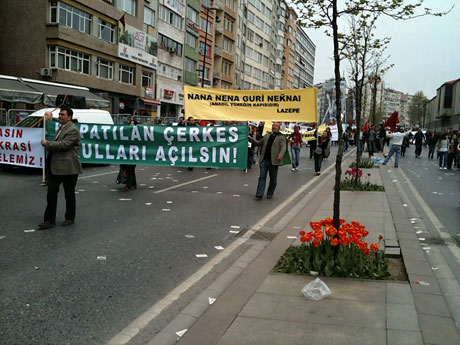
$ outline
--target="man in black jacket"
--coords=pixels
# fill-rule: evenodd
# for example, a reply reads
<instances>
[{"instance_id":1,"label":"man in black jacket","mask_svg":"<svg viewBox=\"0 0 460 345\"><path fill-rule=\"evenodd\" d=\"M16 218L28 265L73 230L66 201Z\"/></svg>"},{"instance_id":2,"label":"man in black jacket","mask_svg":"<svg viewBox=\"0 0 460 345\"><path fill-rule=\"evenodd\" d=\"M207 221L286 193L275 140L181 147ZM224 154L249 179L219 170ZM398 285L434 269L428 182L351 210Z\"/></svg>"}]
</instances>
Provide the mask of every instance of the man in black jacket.
<instances>
[{"instance_id":1,"label":"man in black jacket","mask_svg":"<svg viewBox=\"0 0 460 345\"><path fill-rule=\"evenodd\" d=\"M421 155L423 142L425 137L421 129L422 128L418 128L417 132L414 137L415 137L415 147L416 145L415 151L415 155L417 159L420 155Z\"/></svg>"}]
</instances>

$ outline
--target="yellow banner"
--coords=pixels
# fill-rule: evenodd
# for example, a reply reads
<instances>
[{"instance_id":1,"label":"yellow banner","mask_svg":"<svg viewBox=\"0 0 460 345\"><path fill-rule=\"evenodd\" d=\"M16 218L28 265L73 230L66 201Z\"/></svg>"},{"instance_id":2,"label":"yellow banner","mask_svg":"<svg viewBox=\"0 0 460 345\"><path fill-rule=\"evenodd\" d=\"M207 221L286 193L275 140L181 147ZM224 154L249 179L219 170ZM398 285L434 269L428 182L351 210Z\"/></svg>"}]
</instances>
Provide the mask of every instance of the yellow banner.
<instances>
[{"instance_id":1,"label":"yellow banner","mask_svg":"<svg viewBox=\"0 0 460 345\"><path fill-rule=\"evenodd\" d=\"M237 121L278 121L301 122L317 122L317 89L313 88L280 90L236 90L203 88L184 86L185 100L185 117L191 116L197 119Z\"/></svg>"},{"instance_id":2,"label":"yellow banner","mask_svg":"<svg viewBox=\"0 0 460 345\"><path fill-rule=\"evenodd\" d=\"M304 142L316 140L316 138L314 135L315 129L312 130L304 132L301 131L302 141ZM264 126L263 135L264 135L269 131L271 131L272 126L273 122L269 121L267 121ZM327 125L323 124L318 127L318 131L317 135L320 136L325 129ZM294 132L293 131L292 129L286 128L285 130L281 130L281 133L288 135Z\"/></svg>"}]
</instances>

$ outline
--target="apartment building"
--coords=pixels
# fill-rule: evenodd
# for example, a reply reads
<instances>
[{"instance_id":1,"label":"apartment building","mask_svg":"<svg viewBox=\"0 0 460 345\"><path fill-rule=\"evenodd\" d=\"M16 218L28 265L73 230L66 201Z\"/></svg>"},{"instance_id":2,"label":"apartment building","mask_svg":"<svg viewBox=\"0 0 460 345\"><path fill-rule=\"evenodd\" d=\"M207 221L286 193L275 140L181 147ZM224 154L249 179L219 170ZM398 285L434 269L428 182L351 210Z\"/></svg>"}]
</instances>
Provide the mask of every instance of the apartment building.
<instances>
[{"instance_id":1,"label":"apartment building","mask_svg":"<svg viewBox=\"0 0 460 345\"><path fill-rule=\"evenodd\" d=\"M294 86L295 75L296 53L295 49L296 45L296 25L297 15L294 9L290 7L287 7L286 14L286 22L284 28L284 45L282 61L283 61L281 73L282 74L281 87L283 89L292 89Z\"/></svg>"},{"instance_id":2,"label":"apartment building","mask_svg":"<svg viewBox=\"0 0 460 345\"><path fill-rule=\"evenodd\" d=\"M426 107L425 126L430 129L438 131L456 130L460 130L460 78L443 83L437 90L436 96L429 100Z\"/></svg>"},{"instance_id":3,"label":"apartment building","mask_svg":"<svg viewBox=\"0 0 460 345\"><path fill-rule=\"evenodd\" d=\"M314 85L318 90L317 96L318 102L318 122L320 124L333 122L337 117L336 96L335 85L335 81L333 78L321 83ZM343 122L345 120L346 108L347 103L346 100L346 80L341 80L340 84L341 94L341 118Z\"/></svg>"},{"instance_id":4,"label":"apartment building","mask_svg":"<svg viewBox=\"0 0 460 345\"><path fill-rule=\"evenodd\" d=\"M411 96L400 91L394 90L389 88L385 88L383 94L383 119L381 120L386 120L393 112L397 111L401 126L402 125L409 125L410 121L408 115L408 105L412 96Z\"/></svg>"},{"instance_id":5,"label":"apartment building","mask_svg":"<svg viewBox=\"0 0 460 345\"><path fill-rule=\"evenodd\" d=\"M316 47L315 45L305 32L304 28L296 24L295 39L296 37L295 52L295 58L296 56L294 75L294 88L303 88L312 87L314 83L314 77L315 55Z\"/></svg>"},{"instance_id":6,"label":"apartment building","mask_svg":"<svg viewBox=\"0 0 460 345\"><path fill-rule=\"evenodd\" d=\"M92 0L30 1L20 6L13 0L1 0L0 11L2 13L0 45L3 51L0 60L0 74L69 84L88 87L92 91L110 100L110 109L113 113L126 112L131 113L141 109L155 113L158 102L155 98L155 82L157 66L156 50L157 46L156 29L156 0L149 1L131 0Z\"/></svg>"}]
</instances>

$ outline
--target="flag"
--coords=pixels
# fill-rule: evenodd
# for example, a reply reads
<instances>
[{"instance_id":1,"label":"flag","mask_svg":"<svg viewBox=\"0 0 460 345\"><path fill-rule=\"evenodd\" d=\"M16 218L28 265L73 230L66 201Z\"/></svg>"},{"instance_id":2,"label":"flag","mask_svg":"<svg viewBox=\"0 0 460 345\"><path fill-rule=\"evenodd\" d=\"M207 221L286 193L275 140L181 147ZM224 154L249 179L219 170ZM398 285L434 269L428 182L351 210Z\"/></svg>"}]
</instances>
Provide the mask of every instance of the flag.
<instances>
[{"instance_id":1,"label":"flag","mask_svg":"<svg viewBox=\"0 0 460 345\"><path fill-rule=\"evenodd\" d=\"M365 132L369 131L368 130L368 127L367 120L365 123L362 131Z\"/></svg>"},{"instance_id":2,"label":"flag","mask_svg":"<svg viewBox=\"0 0 460 345\"><path fill-rule=\"evenodd\" d=\"M400 121L399 122L398 112L396 111L391 114L391 115L385 122L383 125L385 127L390 127L392 132L396 131L396 123L397 125Z\"/></svg>"}]
</instances>

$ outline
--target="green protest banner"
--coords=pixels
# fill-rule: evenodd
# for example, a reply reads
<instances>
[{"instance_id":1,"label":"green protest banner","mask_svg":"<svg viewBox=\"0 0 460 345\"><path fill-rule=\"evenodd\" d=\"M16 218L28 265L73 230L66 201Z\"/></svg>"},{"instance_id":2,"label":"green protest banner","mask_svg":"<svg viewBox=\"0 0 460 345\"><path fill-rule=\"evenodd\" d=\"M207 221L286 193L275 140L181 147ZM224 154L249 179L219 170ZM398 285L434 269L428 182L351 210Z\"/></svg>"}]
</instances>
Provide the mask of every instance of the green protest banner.
<instances>
[{"instance_id":1,"label":"green protest banner","mask_svg":"<svg viewBox=\"0 0 460 345\"><path fill-rule=\"evenodd\" d=\"M80 132L80 157L82 163L105 164L129 164L188 167L213 167L243 169L247 167L248 141L248 126L211 126L205 127L163 126L83 124L77 124ZM47 140L53 140L58 124L54 121L46 121Z\"/></svg>"}]
</instances>

